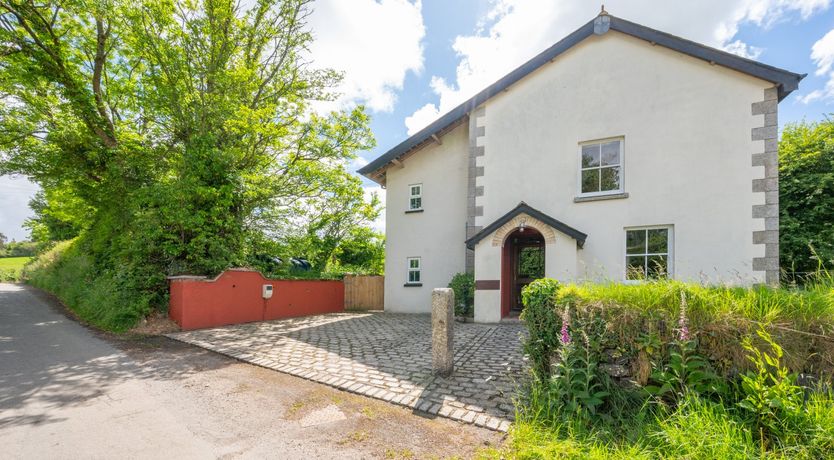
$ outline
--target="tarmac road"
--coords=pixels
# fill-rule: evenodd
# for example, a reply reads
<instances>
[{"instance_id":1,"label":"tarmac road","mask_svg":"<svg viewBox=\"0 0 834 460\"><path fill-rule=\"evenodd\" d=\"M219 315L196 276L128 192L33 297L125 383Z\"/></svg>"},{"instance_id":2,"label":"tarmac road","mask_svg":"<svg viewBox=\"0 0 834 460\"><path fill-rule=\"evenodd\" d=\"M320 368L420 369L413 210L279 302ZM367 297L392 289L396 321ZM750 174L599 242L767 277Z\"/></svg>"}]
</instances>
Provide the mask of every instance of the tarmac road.
<instances>
[{"instance_id":1,"label":"tarmac road","mask_svg":"<svg viewBox=\"0 0 834 460\"><path fill-rule=\"evenodd\" d=\"M502 442L502 435L443 419L428 419L386 403L343 392L305 380L250 365L161 337L114 337L92 331L66 316L62 306L40 291L23 285L0 284L0 458L340 458L470 457L477 448Z\"/></svg>"}]
</instances>

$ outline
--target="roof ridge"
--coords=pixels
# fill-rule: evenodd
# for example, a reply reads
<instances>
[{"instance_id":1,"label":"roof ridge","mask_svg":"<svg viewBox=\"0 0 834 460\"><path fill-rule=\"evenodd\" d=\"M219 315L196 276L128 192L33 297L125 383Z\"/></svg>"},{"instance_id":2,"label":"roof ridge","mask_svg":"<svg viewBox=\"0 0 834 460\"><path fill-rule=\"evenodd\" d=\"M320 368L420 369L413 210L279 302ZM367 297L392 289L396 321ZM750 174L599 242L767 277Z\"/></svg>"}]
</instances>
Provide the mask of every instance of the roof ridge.
<instances>
[{"instance_id":1,"label":"roof ridge","mask_svg":"<svg viewBox=\"0 0 834 460\"><path fill-rule=\"evenodd\" d=\"M382 183L382 174L377 172L396 159L429 141L433 135L453 125L490 98L528 75L592 35L603 35L612 29L625 34L716 64L774 83L778 86L778 100L781 100L797 88L799 83L807 74L799 74L746 58L681 37L622 19L606 12L597 16L524 63L517 67L451 110L358 170L359 173L375 181Z\"/></svg>"}]
</instances>

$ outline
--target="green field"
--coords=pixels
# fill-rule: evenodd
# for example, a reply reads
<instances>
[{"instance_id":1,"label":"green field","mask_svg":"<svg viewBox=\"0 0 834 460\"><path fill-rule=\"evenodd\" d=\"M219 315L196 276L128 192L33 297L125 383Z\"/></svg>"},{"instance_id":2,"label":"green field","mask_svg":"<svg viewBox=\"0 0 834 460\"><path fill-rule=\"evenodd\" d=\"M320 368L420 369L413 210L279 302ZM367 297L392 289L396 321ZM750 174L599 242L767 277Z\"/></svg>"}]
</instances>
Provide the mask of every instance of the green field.
<instances>
[{"instance_id":1,"label":"green field","mask_svg":"<svg viewBox=\"0 0 834 460\"><path fill-rule=\"evenodd\" d=\"M32 257L10 257L8 258L0 258L0 281L15 281L19 279L22 268Z\"/></svg>"}]
</instances>

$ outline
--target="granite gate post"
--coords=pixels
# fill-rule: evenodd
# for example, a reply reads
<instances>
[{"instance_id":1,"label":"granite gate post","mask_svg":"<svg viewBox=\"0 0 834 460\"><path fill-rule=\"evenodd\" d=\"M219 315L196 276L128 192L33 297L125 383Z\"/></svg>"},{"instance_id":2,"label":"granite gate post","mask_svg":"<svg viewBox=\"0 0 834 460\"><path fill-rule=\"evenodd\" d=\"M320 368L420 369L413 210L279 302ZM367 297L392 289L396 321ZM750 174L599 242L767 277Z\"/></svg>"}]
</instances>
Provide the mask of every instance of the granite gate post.
<instances>
[{"instance_id":1,"label":"granite gate post","mask_svg":"<svg viewBox=\"0 0 834 460\"><path fill-rule=\"evenodd\" d=\"M445 377L451 375L454 367L453 358L453 336L454 314L454 291L449 288L435 288L432 293L432 370L433 374Z\"/></svg>"}]
</instances>

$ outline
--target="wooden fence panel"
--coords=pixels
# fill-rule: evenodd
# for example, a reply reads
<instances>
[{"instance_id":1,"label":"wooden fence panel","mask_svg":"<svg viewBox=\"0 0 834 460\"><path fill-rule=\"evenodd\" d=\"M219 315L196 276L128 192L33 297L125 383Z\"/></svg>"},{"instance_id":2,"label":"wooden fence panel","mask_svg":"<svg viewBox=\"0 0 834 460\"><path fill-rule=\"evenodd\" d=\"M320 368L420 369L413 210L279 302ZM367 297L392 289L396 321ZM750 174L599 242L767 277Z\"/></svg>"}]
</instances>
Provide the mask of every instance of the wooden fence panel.
<instances>
[{"instance_id":1,"label":"wooden fence panel","mask_svg":"<svg viewBox=\"0 0 834 460\"><path fill-rule=\"evenodd\" d=\"M384 276L369 276L347 275L344 278L345 294L345 309L356 310L382 310L384 307Z\"/></svg>"}]
</instances>

